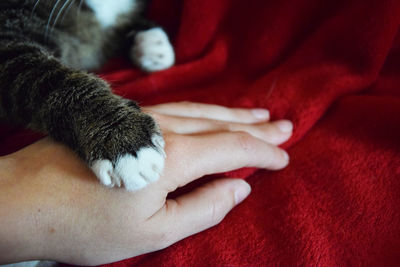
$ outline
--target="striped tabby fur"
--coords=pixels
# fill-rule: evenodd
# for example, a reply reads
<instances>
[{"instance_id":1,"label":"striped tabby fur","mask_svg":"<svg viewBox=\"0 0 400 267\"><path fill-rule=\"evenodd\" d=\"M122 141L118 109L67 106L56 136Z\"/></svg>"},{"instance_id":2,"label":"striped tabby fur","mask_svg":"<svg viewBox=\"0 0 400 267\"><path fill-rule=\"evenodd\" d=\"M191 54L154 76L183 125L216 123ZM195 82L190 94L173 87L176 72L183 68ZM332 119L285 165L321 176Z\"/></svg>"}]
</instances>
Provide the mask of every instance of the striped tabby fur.
<instances>
[{"instance_id":1,"label":"striped tabby fur","mask_svg":"<svg viewBox=\"0 0 400 267\"><path fill-rule=\"evenodd\" d=\"M0 120L6 121L46 133L54 139L71 147L95 172L102 183L109 186L124 186L129 190L139 189L158 178L162 168L163 144L159 128L151 117L141 112L139 107L136 103L113 94L108 84L96 76L85 71L98 68L117 51L131 51L132 60L140 67L148 71L153 71L169 67L173 62L173 52L167 39L160 28L142 17L145 2L131 0L129 12L119 14L116 20L111 24L104 26L99 18L116 14L98 14L93 7L95 0L89 2L77 0L1 0L0 8ZM171 62L154 68L160 62L153 62L149 65L139 58L147 50L145 45L138 43L136 36L141 35L163 38L164 48ZM122 1L102 0L102 4L114 4ZM157 173L153 173L145 168L153 168ZM162 51L158 58L165 58Z\"/></svg>"}]
</instances>

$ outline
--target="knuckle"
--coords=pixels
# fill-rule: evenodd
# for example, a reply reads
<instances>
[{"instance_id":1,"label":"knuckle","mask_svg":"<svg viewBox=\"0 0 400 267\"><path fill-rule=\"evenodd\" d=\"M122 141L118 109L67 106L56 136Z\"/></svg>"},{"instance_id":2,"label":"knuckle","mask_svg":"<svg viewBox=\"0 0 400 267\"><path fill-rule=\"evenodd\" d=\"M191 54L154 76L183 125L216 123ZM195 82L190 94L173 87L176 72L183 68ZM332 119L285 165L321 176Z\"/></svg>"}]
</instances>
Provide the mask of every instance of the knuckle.
<instances>
[{"instance_id":1,"label":"knuckle","mask_svg":"<svg viewBox=\"0 0 400 267\"><path fill-rule=\"evenodd\" d=\"M209 226L213 226L219 224L224 218L226 214L234 205L234 196L233 192L223 190L225 191L221 191L212 198L210 199L209 208L207 209L207 213L205 214L207 219L207 225ZM213 182L209 185L203 186L204 190L207 190L207 187L214 186Z\"/></svg>"},{"instance_id":2,"label":"knuckle","mask_svg":"<svg viewBox=\"0 0 400 267\"><path fill-rule=\"evenodd\" d=\"M218 213L217 209L216 204L214 201L211 205L210 212L209 217L208 215L209 220L209 224L211 225L215 225L219 223L221 220L219 215L218 217Z\"/></svg>"},{"instance_id":3,"label":"knuckle","mask_svg":"<svg viewBox=\"0 0 400 267\"><path fill-rule=\"evenodd\" d=\"M236 133L236 140L240 148L244 151L249 152L247 151L252 151L256 149L256 146L255 141L253 136L246 132L241 131Z\"/></svg>"},{"instance_id":4,"label":"knuckle","mask_svg":"<svg viewBox=\"0 0 400 267\"><path fill-rule=\"evenodd\" d=\"M209 225L213 226L218 224L222 221L225 216L225 215L221 206L214 201L213 202L211 205L209 217Z\"/></svg>"}]
</instances>

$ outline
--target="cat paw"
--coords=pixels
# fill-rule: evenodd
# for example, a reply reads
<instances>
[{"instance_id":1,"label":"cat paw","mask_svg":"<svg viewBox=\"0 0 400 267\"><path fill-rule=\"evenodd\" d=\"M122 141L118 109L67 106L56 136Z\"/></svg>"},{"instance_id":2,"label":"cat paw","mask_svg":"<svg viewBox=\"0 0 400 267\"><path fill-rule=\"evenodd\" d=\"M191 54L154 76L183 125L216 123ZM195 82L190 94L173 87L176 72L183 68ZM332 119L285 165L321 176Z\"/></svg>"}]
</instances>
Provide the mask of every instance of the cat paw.
<instances>
[{"instance_id":1,"label":"cat paw","mask_svg":"<svg viewBox=\"0 0 400 267\"><path fill-rule=\"evenodd\" d=\"M136 152L136 156L130 153L127 153L119 156L114 162L104 159L95 160L91 165L93 171L99 179L101 183L109 187L123 187L129 191L135 191L144 188L149 184L158 180L163 170L165 157L164 146L165 144L163 139L159 134L154 134L152 140L153 147L143 147Z\"/></svg>"},{"instance_id":2,"label":"cat paw","mask_svg":"<svg viewBox=\"0 0 400 267\"><path fill-rule=\"evenodd\" d=\"M142 69L146 71L151 72L163 70L168 68L172 66L175 61L175 57L174 50L170 42L166 33L160 28L154 28L144 31L137 33L135 37L134 44L131 49L130 54L132 61Z\"/></svg>"}]
</instances>

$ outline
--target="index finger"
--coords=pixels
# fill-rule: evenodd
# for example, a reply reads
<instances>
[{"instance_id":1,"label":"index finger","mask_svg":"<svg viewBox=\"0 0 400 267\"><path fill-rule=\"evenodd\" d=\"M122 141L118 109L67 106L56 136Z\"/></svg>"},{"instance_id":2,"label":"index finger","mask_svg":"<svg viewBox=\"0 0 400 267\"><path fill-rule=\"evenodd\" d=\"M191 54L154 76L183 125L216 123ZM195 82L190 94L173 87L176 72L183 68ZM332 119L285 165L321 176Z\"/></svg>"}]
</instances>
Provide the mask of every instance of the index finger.
<instances>
[{"instance_id":1,"label":"index finger","mask_svg":"<svg viewBox=\"0 0 400 267\"><path fill-rule=\"evenodd\" d=\"M247 133L241 132L224 132L222 133L213 133L197 136L181 136L175 135L169 136L166 140L166 148L167 157L164 172L157 184L162 186L166 190L170 192L196 179L206 175L225 172L245 167L255 167L273 170L278 170L283 168L288 164L289 158L285 151L273 145L267 143Z\"/></svg>"}]
</instances>

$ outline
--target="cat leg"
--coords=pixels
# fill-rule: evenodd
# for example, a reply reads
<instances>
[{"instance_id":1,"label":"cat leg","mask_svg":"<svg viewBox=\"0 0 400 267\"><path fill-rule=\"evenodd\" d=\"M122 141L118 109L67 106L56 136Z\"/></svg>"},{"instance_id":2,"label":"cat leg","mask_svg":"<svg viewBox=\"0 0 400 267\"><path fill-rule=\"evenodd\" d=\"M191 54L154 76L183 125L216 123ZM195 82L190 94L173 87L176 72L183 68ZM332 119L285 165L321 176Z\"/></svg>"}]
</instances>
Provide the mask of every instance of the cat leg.
<instances>
[{"instance_id":1,"label":"cat leg","mask_svg":"<svg viewBox=\"0 0 400 267\"><path fill-rule=\"evenodd\" d=\"M134 25L135 30L131 31L128 35L132 40L129 51L130 57L133 63L143 70L149 72L164 70L172 66L175 61L175 55L174 50L166 33L163 29L152 22L142 19Z\"/></svg>"},{"instance_id":2,"label":"cat leg","mask_svg":"<svg viewBox=\"0 0 400 267\"><path fill-rule=\"evenodd\" d=\"M54 139L67 145L75 151L92 169L100 181L107 186L119 186L124 187L128 190L137 190L158 179L164 166L164 142L159 128L154 120L148 115L142 112L136 103L113 94L108 84L96 76L72 69L66 67L40 47L25 43L2 43L0 47L0 114L2 118L27 127L47 133Z\"/></svg>"}]
</instances>

